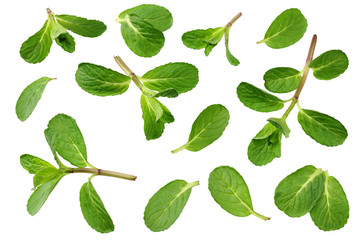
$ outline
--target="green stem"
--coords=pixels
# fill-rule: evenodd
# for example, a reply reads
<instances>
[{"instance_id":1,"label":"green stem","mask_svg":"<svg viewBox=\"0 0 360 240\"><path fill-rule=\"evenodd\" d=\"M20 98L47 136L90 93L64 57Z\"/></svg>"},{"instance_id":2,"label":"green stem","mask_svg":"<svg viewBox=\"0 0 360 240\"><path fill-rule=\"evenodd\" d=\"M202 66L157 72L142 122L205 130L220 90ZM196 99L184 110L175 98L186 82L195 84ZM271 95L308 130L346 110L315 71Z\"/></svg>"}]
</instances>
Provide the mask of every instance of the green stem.
<instances>
[{"instance_id":1,"label":"green stem","mask_svg":"<svg viewBox=\"0 0 360 240\"><path fill-rule=\"evenodd\" d=\"M270 217L267 217L262 215L258 213L253 210L249 211L251 212L251 214L261 219L267 221L265 220L270 220Z\"/></svg>"},{"instance_id":2,"label":"green stem","mask_svg":"<svg viewBox=\"0 0 360 240\"><path fill-rule=\"evenodd\" d=\"M125 63L119 56L114 56L114 58L116 62L120 67L133 81L140 90L143 91L144 86L135 74Z\"/></svg>"},{"instance_id":3,"label":"green stem","mask_svg":"<svg viewBox=\"0 0 360 240\"><path fill-rule=\"evenodd\" d=\"M137 177L135 176L123 173L121 173L113 171L104 170L100 169L88 168L70 168L66 170L66 173L87 173L95 175L109 176L112 177L125 179L134 181Z\"/></svg>"},{"instance_id":4,"label":"green stem","mask_svg":"<svg viewBox=\"0 0 360 240\"><path fill-rule=\"evenodd\" d=\"M315 35L313 35L308 54L303 71L303 73L302 78L296 91L292 99L292 101L290 105L282 117L284 119L286 119L294 107L298 102L299 97L302 90L306 81L309 71L309 65L313 58L314 53L317 40L317 36Z\"/></svg>"},{"instance_id":5,"label":"green stem","mask_svg":"<svg viewBox=\"0 0 360 240\"><path fill-rule=\"evenodd\" d=\"M184 145L176 149L171 151L173 154L174 154L183 150L186 149L186 148L188 144L184 144Z\"/></svg>"}]
</instances>

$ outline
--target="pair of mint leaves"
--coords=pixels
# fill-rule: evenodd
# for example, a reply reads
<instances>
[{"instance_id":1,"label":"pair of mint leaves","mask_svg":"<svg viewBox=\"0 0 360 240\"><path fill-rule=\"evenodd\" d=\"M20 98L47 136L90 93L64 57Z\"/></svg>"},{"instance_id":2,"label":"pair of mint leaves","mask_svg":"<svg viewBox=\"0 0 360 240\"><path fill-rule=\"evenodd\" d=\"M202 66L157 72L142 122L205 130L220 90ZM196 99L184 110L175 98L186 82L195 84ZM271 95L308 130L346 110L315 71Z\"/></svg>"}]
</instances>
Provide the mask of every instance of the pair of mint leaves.
<instances>
[{"instance_id":1,"label":"pair of mint leaves","mask_svg":"<svg viewBox=\"0 0 360 240\"><path fill-rule=\"evenodd\" d=\"M248 158L254 164L260 166L270 163L273 159L281 157L281 145L282 135L289 138L290 130L286 122L287 117L295 106L299 108L298 121L305 133L317 142L326 146L334 146L341 145L347 137L347 131L340 121L326 114L317 111L301 108L299 104L299 97L311 68L316 79L323 80L329 80L335 78L344 73L348 66L348 59L345 53L340 50L330 50L313 59L317 38L315 34L310 45L308 56L306 60L304 68L300 71L289 67L279 67L270 69L264 74L265 88L274 93L287 93L295 91L293 97L288 100L283 100L250 84L242 81L237 88L237 94L240 101L247 107L256 111L263 112L270 112L279 110L283 108L286 102L290 102L290 105L281 118L269 118L268 122L252 140L249 145L248 150ZM307 21L298 9L288 9L282 13L273 21L265 35L264 39L258 43L264 43L273 48L281 48L289 46L295 43L301 39L305 32L307 27Z\"/></svg>"}]
</instances>

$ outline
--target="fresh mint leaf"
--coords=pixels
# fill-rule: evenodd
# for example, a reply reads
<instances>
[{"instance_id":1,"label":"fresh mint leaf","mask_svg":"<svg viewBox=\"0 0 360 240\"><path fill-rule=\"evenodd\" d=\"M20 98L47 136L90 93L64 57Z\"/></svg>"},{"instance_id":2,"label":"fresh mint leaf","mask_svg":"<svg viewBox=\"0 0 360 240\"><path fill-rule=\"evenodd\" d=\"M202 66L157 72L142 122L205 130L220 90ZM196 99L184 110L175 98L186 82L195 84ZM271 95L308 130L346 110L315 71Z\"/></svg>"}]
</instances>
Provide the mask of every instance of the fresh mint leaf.
<instances>
[{"instance_id":1,"label":"fresh mint leaf","mask_svg":"<svg viewBox=\"0 0 360 240\"><path fill-rule=\"evenodd\" d=\"M317 142L323 145L330 146L335 146L340 145L344 142L347 137L347 131L345 127L339 121L332 117L322 113L316 111L304 109L300 109L298 116L298 120L304 132Z\"/></svg>"},{"instance_id":2,"label":"fresh mint leaf","mask_svg":"<svg viewBox=\"0 0 360 240\"><path fill-rule=\"evenodd\" d=\"M85 219L90 226L95 230L101 233L108 233L114 231L114 225L112 220L110 216L106 210L103 203L90 180L88 182L84 183L80 190L80 202L81 210Z\"/></svg>"},{"instance_id":3,"label":"fresh mint leaf","mask_svg":"<svg viewBox=\"0 0 360 240\"><path fill-rule=\"evenodd\" d=\"M163 231L167 229L177 220L186 204L190 195L191 191L193 187L199 185L199 182L197 181L189 183L183 180L174 180L163 187L154 194L150 199L145 209L144 213L144 217L145 225L152 231L156 232Z\"/></svg>"},{"instance_id":4,"label":"fresh mint leaf","mask_svg":"<svg viewBox=\"0 0 360 240\"><path fill-rule=\"evenodd\" d=\"M48 167L50 168L45 168L41 170L36 172L33 179L34 188L35 188L48 181L49 181L55 177L62 173L57 169L53 167Z\"/></svg>"},{"instance_id":5,"label":"fresh mint leaf","mask_svg":"<svg viewBox=\"0 0 360 240\"><path fill-rule=\"evenodd\" d=\"M75 78L78 84L82 89L91 94L99 96L108 96L119 95L125 92L128 88L131 81L131 78L110 69L106 68L102 66L89 63L80 63L77 70L75 74Z\"/></svg>"},{"instance_id":6,"label":"fresh mint leaf","mask_svg":"<svg viewBox=\"0 0 360 240\"><path fill-rule=\"evenodd\" d=\"M52 168L56 169L55 167L46 161L35 156L28 154L24 154L20 156L20 162L23 168L29 172L31 174L35 174L43 169Z\"/></svg>"},{"instance_id":7,"label":"fresh mint leaf","mask_svg":"<svg viewBox=\"0 0 360 240\"><path fill-rule=\"evenodd\" d=\"M118 21L120 21L125 18L126 14L132 14L136 15L147 22L151 24L154 28L159 30L159 31L163 32L167 30L172 26L173 22L172 14L171 14L169 10L161 6L156 5L152 4L143 4L126 10L119 14L117 22Z\"/></svg>"},{"instance_id":8,"label":"fresh mint leaf","mask_svg":"<svg viewBox=\"0 0 360 240\"><path fill-rule=\"evenodd\" d=\"M79 128L75 120L71 117L64 114L58 114L50 120L48 124L48 128L55 134L54 139L54 144L56 152L63 158L69 162L73 165L79 167L84 167L88 166L87 155L85 143L83 137Z\"/></svg>"},{"instance_id":9,"label":"fresh mint leaf","mask_svg":"<svg viewBox=\"0 0 360 240\"><path fill-rule=\"evenodd\" d=\"M154 95L154 97L163 97L174 98L178 96L179 94L175 89L171 88L170 89L166 89Z\"/></svg>"},{"instance_id":10,"label":"fresh mint leaf","mask_svg":"<svg viewBox=\"0 0 360 240\"><path fill-rule=\"evenodd\" d=\"M67 29L62 26L62 25L55 21L55 19L51 17L49 17L50 31L50 36L52 40L56 39L59 35L66 33L67 33Z\"/></svg>"},{"instance_id":11,"label":"fresh mint leaf","mask_svg":"<svg viewBox=\"0 0 360 240\"><path fill-rule=\"evenodd\" d=\"M103 22L96 20L89 20L85 18L75 16L71 15L67 15L63 14L65 15L55 15L55 18L57 22L67 29L79 35L86 37L97 37L101 35L105 31L107 27L106 26Z\"/></svg>"},{"instance_id":12,"label":"fresh mint leaf","mask_svg":"<svg viewBox=\"0 0 360 240\"><path fill-rule=\"evenodd\" d=\"M270 91L274 93L286 93L290 92L294 90L298 87L302 77L301 72L295 69L287 67L276 67L278 68L273 68L269 70L264 74L263 78L265 81L265 88Z\"/></svg>"},{"instance_id":13,"label":"fresh mint leaf","mask_svg":"<svg viewBox=\"0 0 360 240\"><path fill-rule=\"evenodd\" d=\"M290 130L287 124L285 119L281 118L270 118L266 121L268 121L277 128L284 134L286 138L289 137Z\"/></svg>"},{"instance_id":14,"label":"fresh mint leaf","mask_svg":"<svg viewBox=\"0 0 360 240\"><path fill-rule=\"evenodd\" d=\"M163 91L169 89L174 89L179 93L183 93L189 91L194 88L197 84L199 79L198 74L198 69L194 65L186 63L180 62L170 63L157 67L154 69L149 71L139 78L146 87L153 90L159 91Z\"/></svg>"},{"instance_id":15,"label":"fresh mint leaf","mask_svg":"<svg viewBox=\"0 0 360 240\"><path fill-rule=\"evenodd\" d=\"M342 228L346 224L349 217L349 204L345 193L342 187L338 181L333 177L328 175L327 170L325 173L326 178L325 181L324 189L321 196L314 207L310 210L310 215L313 221L318 228L325 231L337 230Z\"/></svg>"},{"instance_id":16,"label":"fresh mint leaf","mask_svg":"<svg viewBox=\"0 0 360 240\"><path fill-rule=\"evenodd\" d=\"M250 84L245 82L241 82L237 88L237 94L240 101L247 107L260 112L267 112L276 111L282 109L284 105L284 101Z\"/></svg>"},{"instance_id":17,"label":"fresh mint leaf","mask_svg":"<svg viewBox=\"0 0 360 240\"><path fill-rule=\"evenodd\" d=\"M322 54L313 60L309 65L309 66L313 71L314 76L318 79L323 80L329 80L337 77L343 73L345 72L348 67L348 59L345 53L340 50L331 50Z\"/></svg>"},{"instance_id":18,"label":"fresh mint leaf","mask_svg":"<svg viewBox=\"0 0 360 240\"><path fill-rule=\"evenodd\" d=\"M42 77L29 85L25 88L19 97L16 104L16 113L19 120L24 121L31 115L40 99L46 86L48 82L55 79L55 78Z\"/></svg>"},{"instance_id":19,"label":"fresh mint leaf","mask_svg":"<svg viewBox=\"0 0 360 240\"><path fill-rule=\"evenodd\" d=\"M205 30L201 29L189 31L183 34L182 37L183 44L187 47L193 49L199 49L206 48L208 44L210 44L214 46L219 42L224 35L225 31L223 27L219 27L217 28L210 28ZM207 55L210 53L209 51Z\"/></svg>"},{"instance_id":20,"label":"fresh mint leaf","mask_svg":"<svg viewBox=\"0 0 360 240\"><path fill-rule=\"evenodd\" d=\"M189 137L188 142L179 148L172 151L172 153L178 152L184 149L191 151L198 151L206 147L212 143L220 137L223 133L228 124L230 116L228 110L223 106L219 104L215 104L209 106L201 112L194 122Z\"/></svg>"},{"instance_id":21,"label":"fresh mint leaf","mask_svg":"<svg viewBox=\"0 0 360 240\"><path fill-rule=\"evenodd\" d=\"M55 42L65 51L70 52L68 53L73 53L75 50L75 42L73 37L68 33L62 33L64 34L60 34L56 39L55 37Z\"/></svg>"},{"instance_id":22,"label":"fresh mint leaf","mask_svg":"<svg viewBox=\"0 0 360 240\"><path fill-rule=\"evenodd\" d=\"M308 165L300 169L284 178L279 184L276 188L274 197L276 206L282 211L286 214L291 217L300 217L304 215L309 212L315 205L321 196L324 189L325 175L323 171L312 166Z\"/></svg>"},{"instance_id":23,"label":"fresh mint leaf","mask_svg":"<svg viewBox=\"0 0 360 240\"><path fill-rule=\"evenodd\" d=\"M238 66L240 64L239 60L232 55L229 49L229 36L230 28L228 28L225 32L225 40L226 54L227 58L230 63L231 64L235 66Z\"/></svg>"},{"instance_id":24,"label":"fresh mint leaf","mask_svg":"<svg viewBox=\"0 0 360 240\"><path fill-rule=\"evenodd\" d=\"M36 33L27 39L22 45L20 49L20 54L23 59L27 62L32 63L38 63L44 60L47 56L49 54L52 43L52 39L50 35L51 29L51 25L49 20L47 20L41 29Z\"/></svg>"},{"instance_id":25,"label":"fresh mint leaf","mask_svg":"<svg viewBox=\"0 0 360 240\"><path fill-rule=\"evenodd\" d=\"M234 168L227 166L221 166L214 169L210 174L209 179L209 183L208 187L211 194L215 201L226 211L235 216L241 217L245 217L251 214L264 220L269 220L270 218L264 216L259 214L253 210L252 202L249 190L246 183L243 178Z\"/></svg>"},{"instance_id":26,"label":"fresh mint leaf","mask_svg":"<svg viewBox=\"0 0 360 240\"><path fill-rule=\"evenodd\" d=\"M291 8L284 11L273 21L268 29L265 34L264 39L257 43L264 43L270 47L276 49L284 48L294 44L300 40L303 36L306 31L307 27L307 21L306 19L299 10L295 8Z\"/></svg>"}]
</instances>

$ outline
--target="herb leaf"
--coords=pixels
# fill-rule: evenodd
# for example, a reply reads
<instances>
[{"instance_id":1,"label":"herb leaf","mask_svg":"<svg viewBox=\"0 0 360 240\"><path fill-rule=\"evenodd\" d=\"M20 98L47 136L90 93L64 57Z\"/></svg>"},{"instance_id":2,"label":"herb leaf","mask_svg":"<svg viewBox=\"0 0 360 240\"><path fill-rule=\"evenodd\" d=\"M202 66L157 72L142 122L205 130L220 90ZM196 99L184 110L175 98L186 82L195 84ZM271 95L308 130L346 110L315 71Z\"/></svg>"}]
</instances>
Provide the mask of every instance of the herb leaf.
<instances>
[{"instance_id":1,"label":"herb leaf","mask_svg":"<svg viewBox=\"0 0 360 240\"><path fill-rule=\"evenodd\" d=\"M309 65L309 66L313 71L314 76L318 79L323 80L329 80L337 77L343 73L345 72L345 71L348 67L348 59L345 53L340 50L331 50L322 54L312 61Z\"/></svg>"},{"instance_id":2,"label":"herb leaf","mask_svg":"<svg viewBox=\"0 0 360 240\"><path fill-rule=\"evenodd\" d=\"M174 118L169 110L162 104L156 99L142 94L140 102L141 102L141 106L143 114L142 117L144 120L144 130L147 141L148 140L159 138L163 132L165 127L165 123L172 123L174 120Z\"/></svg>"},{"instance_id":3,"label":"herb leaf","mask_svg":"<svg viewBox=\"0 0 360 240\"><path fill-rule=\"evenodd\" d=\"M40 99L41 99L42 94L45 89L46 86L49 81L54 79L55 78L42 77L29 85L25 88L19 97L16 104L16 113L19 120L24 121L31 115Z\"/></svg>"},{"instance_id":4,"label":"herb leaf","mask_svg":"<svg viewBox=\"0 0 360 240\"><path fill-rule=\"evenodd\" d=\"M164 8L164 7L152 4L143 4L138 6L137 6L124 11L123 12L119 14L117 22L118 21L122 21L120 20L124 19L126 14L132 14L137 15L137 16L151 24L154 28L162 32L166 31L167 30L171 27L173 23L173 19L171 14L168 9Z\"/></svg>"},{"instance_id":5,"label":"herb leaf","mask_svg":"<svg viewBox=\"0 0 360 240\"><path fill-rule=\"evenodd\" d=\"M240 63L238 59L233 56L230 52L229 47L229 36L230 28L228 28L227 30L226 28L225 35L225 42L226 52L226 56L229 62L234 66L238 66Z\"/></svg>"},{"instance_id":6,"label":"herb leaf","mask_svg":"<svg viewBox=\"0 0 360 240\"><path fill-rule=\"evenodd\" d=\"M279 129L285 136L286 138L289 137L290 130L287 124L285 119L281 118L270 118L266 121L268 121L273 125Z\"/></svg>"},{"instance_id":7,"label":"herb leaf","mask_svg":"<svg viewBox=\"0 0 360 240\"><path fill-rule=\"evenodd\" d=\"M85 219L90 226L97 231L101 233L108 233L114 231L114 225L112 220L105 208L103 203L100 198L100 197L93 186L90 180L88 182L84 183L80 190L80 202L81 210Z\"/></svg>"},{"instance_id":8,"label":"herb leaf","mask_svg":"<svg viewBox=\"0 0 360 240\"><path fill-rule=\"evenodd\" d=\"M34 174L41 170L49 168L53 168L56 169L53 165L44 160L32 155L28 154L22 154L20 158L20 162L23 168L29 172L30 174Z\"/></svg>"},{"instance_id":9,"label":"herb leaf","mask_svg":"<svg viewBox=\"0 0 360 240\"><path fill-rule=\"evenodd\" d=\"M48 128L55 134L54 141L54 145L56 150L60 156L69 162L73 165L79 167L84 167L88 166L86 148L84 140L80 130L77 125L75 120L71 117L64 114L58 114L50 120L48 124Z\"/></svg>"},{"instance_id":10,"label":"herb leaf","mask_svg":"<svg viewBox=\"0 0 360 240\"><path fill-rule=\"evenodd\" d=\"M245 217L252 214L264 220L269 220L270 218L261 215L255 212L253 209L250 193L245 181L242 177L234 168L226 166L222 166L214 169L210 174L209 179L209 183L208 187L211 194L215 201L226 211L235 216L241 217Z\"/></svg>"},{"instance_id":11,"label":"herb leaf","mask_svg":"<svg viewBox=\"0 0 360 240\"><path fill-rule=\"evenodd\" d=\"M187 202L193 187L199 185L199 182L197 181L189 183L183 180L174 180L163 187L154 194L151 198L146 206L144 213L144 220L147 227L152 231L156 232L163 231L169 228L177 219L181 213Z\"/></svg>"},{"instance_id":12,"label":"herb leaf","mask_svg":"<svg viewBox=\"0 0 360 240\"><path fill-rule=\"evenodd\" d=\"M315 224L319 229L327 231L333 230L337 230L341 228L346 224L349 217L349 205L344 191L342 187L338 181L334 177L330 176L325 172L326 177L324 190L321 196L315 205L310 212L310 216Z\"/></svg>"},{"instance_id":13,"label":"herb leaf","mask_svg":"<svg viewBox=\"0 0 360 240\"><path fill-rule=\"evenodd\" d=\"M264 74L263 78L265 81L265 88L270 91L276 93L285 93L290 92L296 89L298 86L300 82L302 77L300 72L297 70L292 68L284 67L278 67L269 70Z\"/></svg>"},{"instance_id":14,"label":"herb leaf","mask_svg":"<svg viewBox=\"0 0 360 240\"><path fill-rule=\"evenodd\" d=\"M334 146L341 145L346 139L348 134L346 129L339 121L332 117L322 113L316 111L304 109L300 109L298 116L298 120L304 132L317 142L323 145L330 146Z\"/></svg>"},{"instance_id":15,"label":"herb leaf","mask_svg":"<svg viewBox=\"0 0 360 240\"><path fill-rule=\"evenodd\" d=\"M201 29L189 31L183 34L182 37L183 44L187 47L193 49L200 49L205 48L210 44L214 46L211 49L220 41L224 34L224 30L221 26L217 28L210 28L205 30ZM209 54L211 50L206 54L207 55Z\"/></svg>"},{"instance_id":16,"label":"herb leaf","mask_svg":"<svg viewBox=\"0 0 360 240\"><path fill-rule=\"evenodd\" d=\"M51 180L53 178L58 176L58 175L62 173L57 169L53 167L48 167L50 168L45 168L41 170L36 172L33 179L34 188L35 188L44 183Z\"/></svg>"},{"instance_id":17,"label":"herb leaf","mask_svg":"<svg viewBox=\"0 0 360 240\"><path fill-rule=\"evenodd\" d=\"M286 214L291 217L300 217L306 214L313 208L320 197L324 189L325 175L323 171L312 166L308 165L287 176L280 182L275 191L275 195L274 197L276 206Z\"/></svg>"},{"instance_id":18,"label":"herb leaf","mask_svg":"<svg viewBox=\"0 0 360 240\"><path fill-rule=\"evenodd\" d=\"M273 21L265 34L264 39L257 43L265 43L270 47L275 49L284 48L289 46L295 43L301 39L306 31L307 27L307 21L300 11L294 8L292 8L284 11Z\"/></svg>"},{"instance_id":19,"label":"herb leaf","mask_svg":"<svg viewBox=\"0 0 360 240\"><path fill-rule=\"evenodd\" d=\"M154 96L155 98L159 97L163 97L174 98L178 96L179 94L175 89L169 88L171 89L166 89L155 94Z\"/></svg>"},{"instance_id":20,"label":"herb leaf","mask_svg":"<svg viewBox=\"0 0 360 240\"><path fill-rule=\"evenodd\" d=\"M68 53L73 53L75 50L75 43L74 39L70 34L66 32L66 33L61 34L57 37L55 38L55 42L65 51L70 52Z\"/></svg>"},{"instance_id":21,"label":"herb leaf","mask_svg":"<svg viewBox=\"0 0 360 240\"><path fill-rule=\"evenodd\" d=\"M47 56L49 54L52 43L52 40L50 34L50 24L49 20L47 20L41 29L36 33L27 39L22 45L20 49L20 54L23 59L27 62L32 63L38 63L44 60Z\"/></svg>"},{"instance_id":22,"label":"herb leaf","mask_svg":"<svg viewBox=\"0 0 360 240\"><path fill-rule=\"evenodd\" d=\"M238 87L237 90L237 94L240 101L247 107L260 112L267 112L276 111L282 109L284 105L284 101L250 84L245 82L241 82Z\"/></svg>"},{"instance_id":23,"label":"herb leaf","mask_svg":"<svg viewBox=\"0 0 360 240\"><path fill-rule=\"evenodd\" d=\"M212 143L220 137L223 133L228 124L230 116L228 110L223 106L219 104L215 104L209 106L201 112L194 122L191 130L189 138L187 143L177 149L172 151L172 153L178 152L184 149L191 151L198 151L204 148Z\"/></svg>"},{"instance_id":24,"label":"herb leaf","mask_svg":"<svg viewBox=\"0 0 360 240\"><path fill-rule=\"evenodd\" d=\"M175 63L169 63L158 67L145 73L142 77L139 77L143 84L150 89L158 91L162 91L170 89L174 89L179 93L183 93L189 91L194 88L197 84L199 79L198 74L198 69L194 66L190 64L181 62L177 62Z\"/></svg>"},{"instance_id":25,"label":"herb leaf","mask_svg":"<svg viewBox=\"0 0 360 240\"><path fill-rule=\"evenodd\" d=\"M91 94L99 96L108 96L119 95L125 92L128 88L131 81L130 77L124 75L110 69L106 68L102 66L89 63L80 63L76 72L75 77L78 84L82 89Z\"/></svg>"},{"instance_id":26,"label":"herb leaf","mask_svg":"<svg viewBox=\"0 0 360 240\"><path fill-rule=\"evenodd\" d=\"M101 35L106 30L106 26L103 22L96 20L89 20L85 18L75 16L71 15L55 15L57 22L67 29L79 35L86 37L97 37Z\"/></svg>"}]
</instances>

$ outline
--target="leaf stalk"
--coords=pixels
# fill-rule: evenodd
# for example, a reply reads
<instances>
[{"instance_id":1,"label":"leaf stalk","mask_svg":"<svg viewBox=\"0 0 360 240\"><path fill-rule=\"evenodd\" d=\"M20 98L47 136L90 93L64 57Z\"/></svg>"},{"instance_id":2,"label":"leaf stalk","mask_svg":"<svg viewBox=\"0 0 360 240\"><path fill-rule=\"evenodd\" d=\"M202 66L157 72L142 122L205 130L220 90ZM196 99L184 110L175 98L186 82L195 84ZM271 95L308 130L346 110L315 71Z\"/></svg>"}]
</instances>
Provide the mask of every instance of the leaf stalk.
<instances>
[{"instance_id":1,"label":"leaf stalk","mask_svg":"<svg viewBox=\"0 0 360 240\"><path fill-rule=\"evenodd\" d=\"M136 180L137 177L132 175L127 174L113 171L104 170L100 169L88 168L69 168L69 169L65 171L68 173L87 173L95 175L99 175L112 177L119 178L132 181Z\"/></svg>"}]
</instances>

